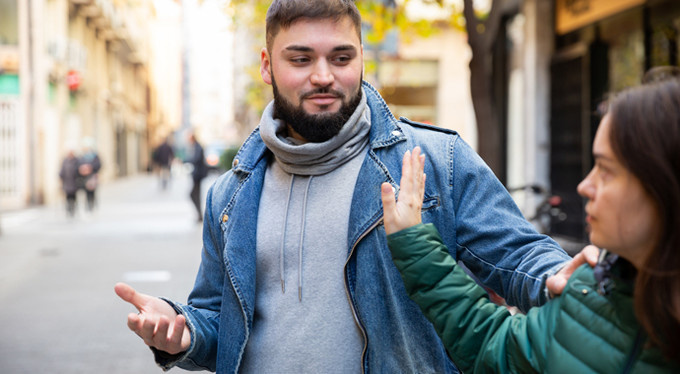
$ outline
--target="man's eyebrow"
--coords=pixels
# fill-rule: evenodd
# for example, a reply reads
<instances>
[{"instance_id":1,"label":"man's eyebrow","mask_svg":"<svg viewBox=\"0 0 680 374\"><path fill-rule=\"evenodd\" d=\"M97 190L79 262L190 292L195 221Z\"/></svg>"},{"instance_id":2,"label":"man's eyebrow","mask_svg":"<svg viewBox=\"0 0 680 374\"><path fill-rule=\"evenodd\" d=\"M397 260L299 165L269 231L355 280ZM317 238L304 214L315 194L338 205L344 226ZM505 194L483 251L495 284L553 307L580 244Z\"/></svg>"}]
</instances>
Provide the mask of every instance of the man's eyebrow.
<instances>
[{"instance_id":1,"label":"man's eyebrow","mask_svg":"<svg viewBox=\"0 0 680 374\"><path fill-rule=\"evenodd\" d=\"M301 45L291 45L285 48L286 51L308 52L312 52L315 50L312 48L307 46ZM346 45L341 45L337 46L332 49L332 52L345 51L356 51L357 49L354 45L348 44Z\"/></svg>"},{"instance_id":2,"label":"man's eyebrow","mask_svg":"<svg viewBox=\"0 0 680 374\"><path fill-rule=\"evenodd\" d=\"M312 52L314 50L310 47L299 45L291 45L287 47L286 46L285 50L290 51L308 52Z\"/></svg>"},{"instance_id":3,"label":"man's eyebrow","mask_svg":"<svg viewBox=\"0 0 680 374\"><path fill-rule=\"evenodd\" d=\"M348 45L342 45L334 47L333 50L334 52L341 51L356 51L357 49L354 45L350 44L346 44Z\"/></svg>"}]
</instances>

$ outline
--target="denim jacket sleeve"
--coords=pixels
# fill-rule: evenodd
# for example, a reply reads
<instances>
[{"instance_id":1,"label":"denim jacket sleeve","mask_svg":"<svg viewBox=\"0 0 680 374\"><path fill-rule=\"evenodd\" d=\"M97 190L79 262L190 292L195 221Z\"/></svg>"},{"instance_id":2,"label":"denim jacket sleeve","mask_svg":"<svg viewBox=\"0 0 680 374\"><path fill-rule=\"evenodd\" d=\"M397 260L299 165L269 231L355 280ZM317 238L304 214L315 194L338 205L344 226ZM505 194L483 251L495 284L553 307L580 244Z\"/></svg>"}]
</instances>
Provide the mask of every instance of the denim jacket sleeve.
<instances>
[{"instance_id":1,"label":"denim jacket sleeve","mask_svg":"<svg viewBox=\"0 0 680 374\"><path fill-rule=\"evenodd\" d=\"M555 273L570 258L551 237L538 233L530 222L526 220L505 188L479 156L461 138L457 138L452 150L451 191L450 195L455 213L455 248L448 248L454 257L461 262L484 284L503 296L510 305L518 306L523 312L534 306L541 305L547 300L544 290L546 277Z\"/></svg>"},{"instance_id":2,"label":"denim jacket sleeve","mask_svg":"<svg viewBox=\"0 0 680 374\"><path fill-rule=\"evenodd\" d=\"M166 371L175 366L188 370L216 370L217 345L222 289L223 289L224 269L219 249L222 247L219 232L214 232L220 228L211 224L215 217L212 206L213 187L209 190L206 204L205 219L206 223L203 227L203 244L201 264L199 268L194 287L189 297L189 304L184 304L165 299L177 312L184 315L191 334L191 344L189 349L182 354L171 356L165 356L155 353L155 358L158 365Z\"/></svg>"}]
</instances>

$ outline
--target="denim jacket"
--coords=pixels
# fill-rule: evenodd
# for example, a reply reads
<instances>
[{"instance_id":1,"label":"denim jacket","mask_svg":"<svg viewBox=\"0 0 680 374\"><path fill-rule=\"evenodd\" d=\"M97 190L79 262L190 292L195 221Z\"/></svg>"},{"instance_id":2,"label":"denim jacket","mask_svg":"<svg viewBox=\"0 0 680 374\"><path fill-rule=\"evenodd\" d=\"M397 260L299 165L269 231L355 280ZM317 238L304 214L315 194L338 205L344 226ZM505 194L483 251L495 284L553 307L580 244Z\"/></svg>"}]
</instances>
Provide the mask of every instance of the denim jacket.
<instances>
[{"instance_id":1,"label":"denim jacket","mask_svg":"<svg viewBox=\"0 0 680 374\"><path fill-rule=\"evenodd\" d=\"M439 230L453 257L465 264L480 281L523 310L545 302L544 287L545 278L557 270L569 257L553 240L536 232L532 225L525 220L507 191L481 159L455 132L395 118L376 90L364 81L363 86L371 112L370 144L356 183L351 209L347 256L344 268L346 293L364 342L362 370L367 373L456 373L457 369L450 360L434 329L407 294L386 242L380 193L380 183L389 182L398 191L403 154L419 145L426 156L425 172L427 176L422 214L424 223L433 223ZM176 365L189 370L209 370L224 373L237 373L252 326L255 302L256 242L257 213L267 163L272 156L256 129L244 143L235 158L234 167L215 182L208 193L204 223L202 261L187 305L169 301L178 312L184 314L191 332L191 345L187 352L175 358L156 358L165 370Z\"/></svg>"}]
</instances>

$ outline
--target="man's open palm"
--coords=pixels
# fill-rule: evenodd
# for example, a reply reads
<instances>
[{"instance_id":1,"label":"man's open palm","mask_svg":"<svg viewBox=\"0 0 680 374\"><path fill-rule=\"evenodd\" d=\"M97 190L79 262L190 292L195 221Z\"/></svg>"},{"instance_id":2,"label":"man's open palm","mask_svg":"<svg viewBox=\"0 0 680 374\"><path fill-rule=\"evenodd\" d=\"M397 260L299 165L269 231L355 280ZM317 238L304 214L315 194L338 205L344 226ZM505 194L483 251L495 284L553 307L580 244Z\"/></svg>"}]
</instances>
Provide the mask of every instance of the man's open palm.
<instances>
[{"instance_id":1,"label":"man's open palm","mask_svg":"<svg viewBox=\"0 0 680 374\"><path fill-rule=\"evenodd\" d=\"M117 283L113 289L120 298L134 306L140 313L129 313L127 323L129 328L144 340L147 345L170 354L176 354L185 351L189 348L191 340L190 333L184 316L178 313L166 302L158 298L136 292L133 288L124 283Z\"/></svg>"}]
</instances>

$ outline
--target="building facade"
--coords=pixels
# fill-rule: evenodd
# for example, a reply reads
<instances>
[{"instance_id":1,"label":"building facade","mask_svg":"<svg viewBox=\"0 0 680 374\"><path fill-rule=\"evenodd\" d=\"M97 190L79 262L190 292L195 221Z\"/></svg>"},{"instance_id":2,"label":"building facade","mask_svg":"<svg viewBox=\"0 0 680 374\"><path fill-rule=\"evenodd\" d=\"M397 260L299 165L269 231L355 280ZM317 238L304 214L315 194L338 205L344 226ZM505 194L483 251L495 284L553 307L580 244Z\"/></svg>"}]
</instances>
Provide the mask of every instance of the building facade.
<instances>
[{"instance_id":1,"label":"building facade","mask_svg":"<svg viewBox=\"0 0 680 374\"><path fill-rule=\"evenodd\" d=\"M93 143L102 161L100 176L102 182L144 170L149 162L148 138L161 115L150 111L154 87L149 82L149 20L155 16L152 1L87 0L0 0L0 62L2 66L0 77L0 185L0 209L20 208L33 204L52 203L62 199L58 174L63 157L69 149L80 151L85 142Z\"/></svg>"},{"instance_id":2,"label":"building facade","mask_svg":"<svg viewBox=\"0 0 680 374\"><path fill-rule=\"evenodd\" d=\"M598 107L606 99L608 94L640 83L645 72L652 67L667 65L680 66L678 51L680 47L680 2L671 0L556 0L551 2L539 0L524 0L504 16L493 62L497 74L493 78L503 113L501 117L504 134L506 178L504 182L527 217L533 217L539 205L554 195L561 199L559 218L546 215L539 226L572 250L580 249L588 240L585 224L584 199L577 194L576 187L592 168L593 162L591 154L592 142L599 122ZM544 192L536 193L526 186L540 187Z\"/></svg>"},{"instance_id":3,"label":"building facade","mask_svg":"<svg viewBox=\"0 0 680 374\"><path fill-rule=\"evenodd\" d=\"M600 120L597 109L607 98L608 94L632 86L640 84L646 71L655 66L680 66L678 51L680 47L680 2L672 0L557 0L555 4L554 51L551 56L550 73L550 182L553 192L562 196L567 219L552 226L552 230L555 234L586 240L584 221L584 202L576 193L576 187L592 167L593 161L591 154L592 142Z\"/></svg>"}]
</instances>

